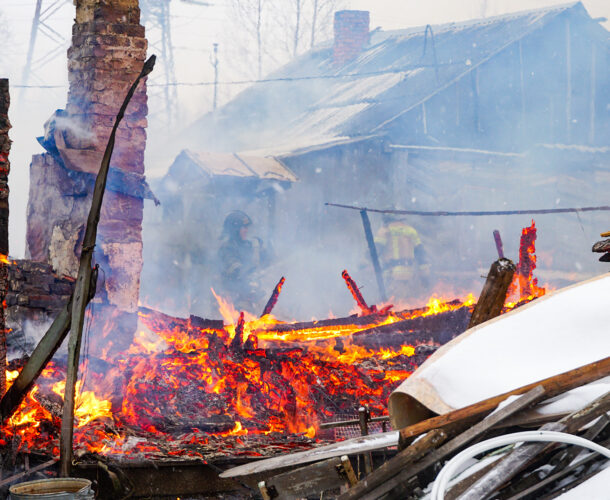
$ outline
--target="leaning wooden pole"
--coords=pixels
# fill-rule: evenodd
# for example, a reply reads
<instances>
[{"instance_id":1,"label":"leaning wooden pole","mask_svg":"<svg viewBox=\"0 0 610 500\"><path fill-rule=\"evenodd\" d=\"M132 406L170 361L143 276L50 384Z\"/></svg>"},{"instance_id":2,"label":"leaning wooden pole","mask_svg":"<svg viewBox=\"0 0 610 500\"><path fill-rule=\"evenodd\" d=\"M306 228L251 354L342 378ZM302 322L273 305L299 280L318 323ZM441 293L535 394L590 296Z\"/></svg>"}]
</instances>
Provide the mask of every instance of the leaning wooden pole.
<instances>
[{"instance_id":1,"label":"leaning wooden pole","mask_svg":"<svg viewBox=\"0 0 610 500\"><path fill-rule=\"evenodd\" d=\"M68 349L68 361L60 442L60 476L65 477L70 476L73 451L73 427L76 383L77 377L82 333L85 311L90 290L93 252L96 242L97 231L110 162L114 146L116 132L128 105L141 79L148 75L152 70L156 59L153 54L145 63L139 75L130 88L119 111L112 129L96 180L81 253L79 269L74 292L71 316L71 325Z\"/></svg>"},{"instance_id":2,"label":"leaning wooden pole","mask_svg":"<svg viewBox=\"0 0 610 500\"><path fill-rule=\"evenodd\" d=\"M468 328L471 328L500 315L505 301L508 289L512 281L516 268L515 264L511 260L504 258L500 258L491 265L485 284L472 314Z\"/></svg>"}]
</instances>

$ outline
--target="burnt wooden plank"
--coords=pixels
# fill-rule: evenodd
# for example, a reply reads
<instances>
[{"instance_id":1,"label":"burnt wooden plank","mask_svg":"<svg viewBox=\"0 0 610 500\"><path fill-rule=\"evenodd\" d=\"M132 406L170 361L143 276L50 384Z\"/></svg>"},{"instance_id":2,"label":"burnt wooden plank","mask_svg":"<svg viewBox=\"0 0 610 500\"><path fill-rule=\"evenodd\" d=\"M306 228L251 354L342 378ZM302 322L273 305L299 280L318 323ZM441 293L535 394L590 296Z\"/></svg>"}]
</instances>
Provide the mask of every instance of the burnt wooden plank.
<instances>
[{"instance_id":1,"label":"burnt wooden plank","mask_svg":"<svg viewBox=\"0 0 610 500\"><path fill-rule=\"evenodd\" d=\"M376 499L407 482L411 478L453 453L480 436L508 417L532 405L547 396L543 386L536 386L521 397L471 427L450 441L425 456L416 462L399 463L394 456L393 463L387 467L387 471L383 481L372 487L363 483L357 496L344 496L340 499L356 498ZM370 482L372 474L365 479Z\"/></svg>"},{"instance_id":2,"label":"burnt wooden plank","mask_svg":"<svg viewBox=\"0 0 610 500\"><path fill-rule=\"evenodd\" d=\"M344 484L348 484L356 478L348 458L344 456L333 458L278 475L269 480L259 483L259 488L264 498L297 499L315 493L337 488Z\"/></svg>"},{"instance_id":3,"label":"burnt wooden plank","mask_svg":"<svg viewBox=\"0 0 610 500\"><path fill-rule=\"evenodd\" d=\"M411 446L400 452L394 457L383 464L360 482L341 496L339 500L356 499L361 495L382 484L386 481L394 476L396 472L424 456L426 453L442 444L448 437L444 431L434 430L427 434Z\"/></svg>"},{"instance_id":4,"label":"burnt wooden plank","mask_svg":"<svg viewBox=\"0 0 610 500\"><path fill-rule=\"evenodd\" d=\"M400 430L401 439L405 441L435 428L441 428L465 420L474 420L491 411L501 402L510 396L522 394L541 384L544 387L549 398L610 375L610 356L583 366L518 388L497 396L492 397L456 410L423 421Z\"/></svg>"},{"instance_id":5,"label":"burnt wooden plank","mask_svg":"<svg viewBox=\"0 0 610 500\"><path fill-rule=\"evenodd\" d=\"M525 444L515 449L500 461L496 466L480 479L459 498L463 500L475 500L486 497L496 491L504 484L520 472L534 457L548 446L547 442ZM594 419L610 411L610 393L607 393L584 408L571 414L555 423L545 424L540 430L544 430L573 433Z\"/></svg>"},{"instance_id":6,"label":"burnt wooden plank","mask_svg":"<svg viewBox=\"0 0 610 500\"><path fill-rule=\"evenodd\" d=\"M595 453L590 455L559 471L551 474L538 482L527 489L522 491L517 494L510 497L506 500L519 500L527 497L544 489L553 483L565 477L584 466L600 459L598 454ZM610 441L601 444L606 447L610 446Z\"/></svg>"}]
</instances>

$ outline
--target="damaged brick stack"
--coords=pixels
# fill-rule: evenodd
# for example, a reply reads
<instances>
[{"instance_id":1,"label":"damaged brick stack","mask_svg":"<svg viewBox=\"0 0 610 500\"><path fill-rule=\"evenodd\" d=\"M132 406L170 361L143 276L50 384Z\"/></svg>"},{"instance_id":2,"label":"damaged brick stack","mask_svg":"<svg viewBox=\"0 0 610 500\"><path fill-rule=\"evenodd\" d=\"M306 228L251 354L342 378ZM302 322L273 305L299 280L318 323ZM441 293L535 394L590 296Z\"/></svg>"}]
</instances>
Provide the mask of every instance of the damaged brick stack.
<instances>
[{"instance_id":1,"label":"damaged brick stack","mask_svg":"<svg viewBox=\"0 0 610 500\"><path fill-rule=\"evenodd\" d=\"M144 36L144 27L139 24L140 12L137 0L76 0L76 21L73 27L72 45L68 52L68 73L70 86L66 110L58 110L45 125L45 136L39 140L49 153L34 156L31 164L27 238L28 258L50 263L58 274L76 277L85 223L90 206L94 177L98 170L117 113L129 87L139 74L146 56L147 42ZM133 97L117 133L107 188L102 209L94 258L101 268L97 297L112 308L110 313L119 322L124 338L115 346L119 349L128 345L135 330L142 262L142 234L143 200L150 191L144 179L144 154L146 142L147 110L146 84L142 82Z\"/></svg>"},{"instance_id":2,"label":"damaged brick stack","mask_svg":"<svg viewBox=\"0 0 610 500\"><path fill-rule=\"evenodd\" d=\"M9 155L11 142L7 133L11 127L8 115L10 100L8 79L0 79L0 253L2 257L0 261L0 374L0 396L4 394L6 389L6 379L4 374L6 367L6 320L5 316L6 296L8 289L8 263L7 259L9 251L8 229L9 209L9 202L8 175L10 170Z\"/></svg>"}]
</instances>

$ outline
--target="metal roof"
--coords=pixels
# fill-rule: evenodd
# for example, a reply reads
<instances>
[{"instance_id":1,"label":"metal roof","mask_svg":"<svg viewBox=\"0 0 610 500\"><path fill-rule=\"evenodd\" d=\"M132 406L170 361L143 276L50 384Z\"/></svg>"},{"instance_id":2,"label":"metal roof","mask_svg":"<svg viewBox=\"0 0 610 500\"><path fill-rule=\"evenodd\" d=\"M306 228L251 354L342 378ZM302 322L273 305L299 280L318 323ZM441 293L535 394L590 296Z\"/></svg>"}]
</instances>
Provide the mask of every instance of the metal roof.
<instances>
[{"instance_id":1,"label":"metal roof","mask_svg":"<svg viewBox=\"0 0 610 500\"><path fill-rule=\"evenodd\" d=\"M511 45L567 13L593 22L580 1L568 4L470 21L384 32L380 30L371 31L370 42L355 60L338 69L332 63L332 42L313 49L268 77L267 82L253 85L219 110L215 116L209 115L194 125L192 131L208 137L217 134L212 141L224 141L224 148L243 150L273 147L280 151L289 151L339 140L374 134L383 134L385 128L401 116L445 89ZM599 26L601 36L608 42L608 33Z\"/></svg>"},{"instance_id":2,"label":"metal roof","mask_svg":"<svg viewBox=\"0 0 610 500\"><path fill-rule=\"evenodd\" d=\"M200 151L196 152L189 150L184 150L183 153L194 163L210 176L256 177L262 179L295 182L298 180L295 174L274 157L254 156L244 155L240 153L217 153Z\"/></svg>"}]
</instances>

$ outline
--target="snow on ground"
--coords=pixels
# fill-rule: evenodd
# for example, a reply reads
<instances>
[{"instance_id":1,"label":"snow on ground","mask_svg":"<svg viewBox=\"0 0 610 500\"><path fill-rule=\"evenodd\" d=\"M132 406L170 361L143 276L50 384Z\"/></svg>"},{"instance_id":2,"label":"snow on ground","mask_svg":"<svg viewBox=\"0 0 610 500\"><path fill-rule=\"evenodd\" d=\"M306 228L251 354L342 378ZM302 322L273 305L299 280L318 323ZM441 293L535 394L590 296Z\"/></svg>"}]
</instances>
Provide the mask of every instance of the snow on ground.
<instances>
[{"instance_id":1,"label":"snow on ground","mask_svg":"<svg viewBox=\"0 0 610 500\"><path fill-rule=\"evenodd\" d=\"M606 500L610 498L610 491L609 487L610 483L610 460L608 463L608 467L601 471L591 478L578 486L559 496L557 500Z\"/></svg>"}]
</instances>

